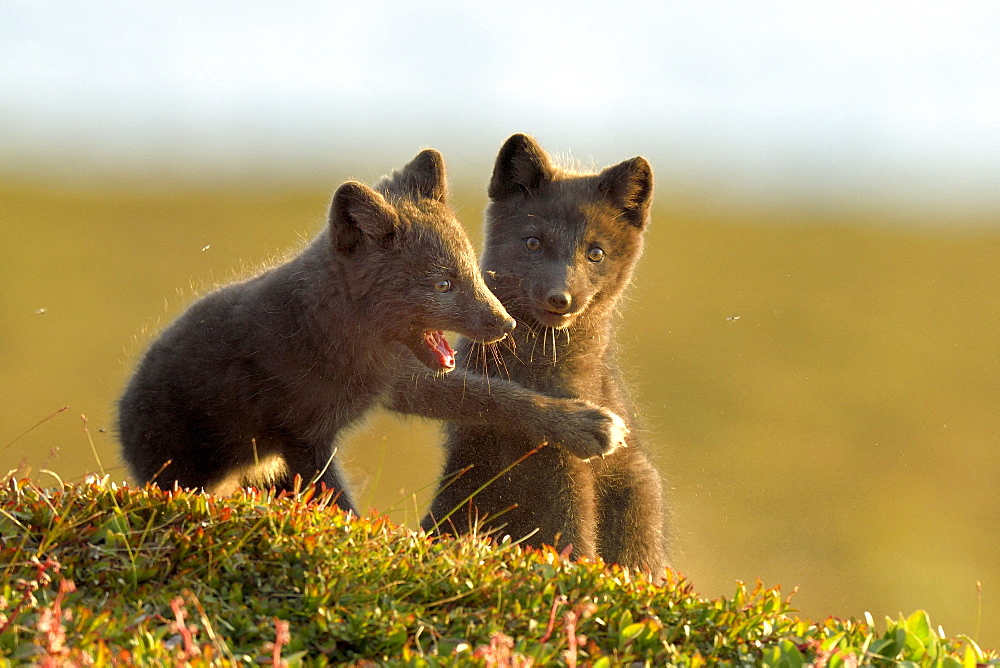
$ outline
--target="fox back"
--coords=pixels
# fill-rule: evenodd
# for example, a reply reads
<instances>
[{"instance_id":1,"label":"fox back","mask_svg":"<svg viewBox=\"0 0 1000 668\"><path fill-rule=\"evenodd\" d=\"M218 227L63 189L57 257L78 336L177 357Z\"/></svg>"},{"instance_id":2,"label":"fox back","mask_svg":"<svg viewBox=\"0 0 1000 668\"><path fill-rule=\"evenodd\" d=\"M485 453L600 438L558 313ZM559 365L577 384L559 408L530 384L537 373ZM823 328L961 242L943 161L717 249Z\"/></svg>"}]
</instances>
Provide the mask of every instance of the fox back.
<instances>
[{"instance_id":1,"label":"fox back","mask_svg":"<svg viewBox=\"0 0 1000 668\"><path fill-rule=\"evenodd\" d=\"M644 158L636 157L592 175L558 168L530 136L513 135L500 150L489 189L482 265L487 283L519 324L511 339L498 347L496 357L474 342L464 341L458 350L470 366L552 396L583 399L611 410L623 417L631 430L626 447L600 459L580 460L562 447L544 446L519 432L517 424L482 427L453 423L448 426L444 483L423 525L461 533L477 528L511 535L532 545L551 544L561 549L572 543L574 555L600 555L607 561L658 572L665 563L660 477L642 451L637 426L615 359L614 322L618 303L640 258L652 195L652 169ZM457 509L444 524L438 520ZM456 508L471 495L468 507Z\"/></svg>"},{"instance_id":2,"label":"fox back","mask_svg":"<svg viewBox=\"0 0 1000 668\"><path fill-rule=\"evenodd\" d=\"M444 162L436 151L428 150L372 188L352 181L341 186L332 199L327 226L299 255L248 280L226 286L201 298L162 333L145 354L118 404L123 457L138 481L227 492L240 485L253 484L292 488L294 475L338 489L341 508L354 509L334 455L337 435L382 398L402 357L412 355L433 372L445 373L455 368L454 354L440 330L449 329L485 342L502 338L515 324L482 281L470 242L446 203Z\"/></svg>"}]
</instances>

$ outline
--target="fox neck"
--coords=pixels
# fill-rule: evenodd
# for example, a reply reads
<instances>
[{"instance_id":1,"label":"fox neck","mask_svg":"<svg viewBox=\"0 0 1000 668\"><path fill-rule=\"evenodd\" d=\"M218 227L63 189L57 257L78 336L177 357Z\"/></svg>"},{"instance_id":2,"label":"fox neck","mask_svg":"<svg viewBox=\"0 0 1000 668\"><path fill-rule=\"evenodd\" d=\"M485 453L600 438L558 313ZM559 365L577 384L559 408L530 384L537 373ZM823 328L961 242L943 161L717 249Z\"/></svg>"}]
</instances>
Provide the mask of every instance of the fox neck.
<instances>
[{"instance_id":1,"label":"fox neck","mask_svg":"<svg viewBox=\"0 0 1000 668\"><path fill-rule=\"evenodd\" d=\"M386 323L394 322L385 305L389 302L377 295L380 286L376 276L360 275L365 268L362 263L360 270L332 250L324 234L296 258L274 270L272 280L274 289L267 313L280 314L281 336L295 342L301 353L312 356L318 368L379 368L392 365L401 347L393 344Z\"/></svg>"}]
</instances>

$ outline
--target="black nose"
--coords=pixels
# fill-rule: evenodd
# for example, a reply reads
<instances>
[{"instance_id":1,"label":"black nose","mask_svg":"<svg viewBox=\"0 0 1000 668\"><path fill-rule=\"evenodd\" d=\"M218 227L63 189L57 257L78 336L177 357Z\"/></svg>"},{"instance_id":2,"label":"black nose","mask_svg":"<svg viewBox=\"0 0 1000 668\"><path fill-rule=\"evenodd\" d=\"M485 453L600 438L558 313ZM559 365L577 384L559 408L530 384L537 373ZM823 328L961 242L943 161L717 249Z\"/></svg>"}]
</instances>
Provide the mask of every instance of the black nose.
<instances>
[{"instance_id":1,"label":"black nose","mask_svg":"<svg viewBox=\"0 0 1000 668\"><path fill-rule=\"evenodd\" d=\"M504 322L502 326L502 331L506 334L508 334L514 330L516 326L516 321L512 318Z\"/></svg>"},{"instance_id":2,"label":"black nose","mask_svg":"<svg viewBox=\"0 0 1000 668\"><path fill-rule=\"evenodd\" d=\"M571 302L571 296L565 292L552 291L554 292L549 293L546 299L546 303L550 310L559 313L564 313L570 308Z\"/></svg>"}]
</instances>

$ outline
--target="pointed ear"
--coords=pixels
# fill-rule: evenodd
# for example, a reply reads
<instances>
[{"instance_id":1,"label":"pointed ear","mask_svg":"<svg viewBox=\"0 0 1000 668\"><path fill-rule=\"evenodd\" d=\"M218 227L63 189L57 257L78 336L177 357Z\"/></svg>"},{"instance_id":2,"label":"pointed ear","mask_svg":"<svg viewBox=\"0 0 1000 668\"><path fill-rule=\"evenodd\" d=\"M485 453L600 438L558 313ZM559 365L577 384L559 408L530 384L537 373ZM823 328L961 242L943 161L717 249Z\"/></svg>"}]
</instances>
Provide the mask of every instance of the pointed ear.
<instances>
[{"instance_id":1,"label":"pointed ear","mask_svg":"<svg viewBox=\"0 0 1000 668\"><path fill-rule=\"evenodd\" d=\"M522 134L515 134L506 141L498 153L488 191L489 197L494 200L502 199L517 194L533 194L540 187L552 180L553 169L547 154L532 137Z\"/></svg>"},{"instance_id":2,"label":"pointed ear","mask_svg":"<svg viewBox=\"0 0 1000 668\"><path fill-rule=\"evenodd\" d=\"M395 193L409 195L416 199L431 199L445 204L447 197L446 171L443 157L439 152L433 149L425 149L401 169L395 172L381 183L379 187L390 190Z\"/></svg>"},{"instance_id":3,"label":"pointed ear","mask_svg":"<svg viewBox=\"0 0 1000 668\"><path fill-rule=\"evenodd\" d=\"M598 176L597 191L616 207L624 211L625 220L636 227L643 228L648 220L653 191L653 178L651 165L644 157L635 157L606 169Z\"/></svg>"},{"instance_id":4,"label":"pointed ear","mask_svg":"<svg viewBox=\"0 0 1000 668\"><path fill-rule=\"evenodd\" d=\"M383 197L364 184L356 182L347 182L340 186L334 194L329 211L329 223L332 242L338 251L349 253L365 240L373 241L384 246L391 242L400 226L399 216Z\"/></svg>"}]
</instances>

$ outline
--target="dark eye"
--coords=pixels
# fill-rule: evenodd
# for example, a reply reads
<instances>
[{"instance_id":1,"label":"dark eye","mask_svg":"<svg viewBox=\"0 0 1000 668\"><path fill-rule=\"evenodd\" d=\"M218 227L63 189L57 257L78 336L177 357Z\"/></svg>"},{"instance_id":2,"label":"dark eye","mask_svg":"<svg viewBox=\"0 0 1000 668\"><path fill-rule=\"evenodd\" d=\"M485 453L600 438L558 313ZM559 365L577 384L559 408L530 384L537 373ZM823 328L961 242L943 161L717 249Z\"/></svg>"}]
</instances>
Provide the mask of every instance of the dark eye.
<instances>
[{"instance_id":1,"label":"dark eye","mask_svg":"<svg viewBox=\"0 0 1000 668\"><path fill-rule=\"evenodd\" d=\"M452 288L452 284L450 280L445 279L439 281L434 284L434 288L437 292L441 293L445 293L449 292Z\"/></svg>"},{"instance_id":2,"label":"dark eye","mask_svg":"<svg viewBox=\"0 0 1000 668\"><path fill-rule=\"evenodd\" d=\"M530 237L525 240L526 245L529 250L533 251L537 251L542 247L542 243L539 239L534 237Z\"/></svg>"},{"instance_id":3,"label":"dark eye","mask_svg":"<svg viewBox=\"0 0 1000 668\"><path fill-rule=\"evenodd\" d=\"M593 247L588 250L587 255L586 254L588 260L595 263L599 262L603 259L604 255L604 251L599 247Z\"/></svg>"}]
</instances>

